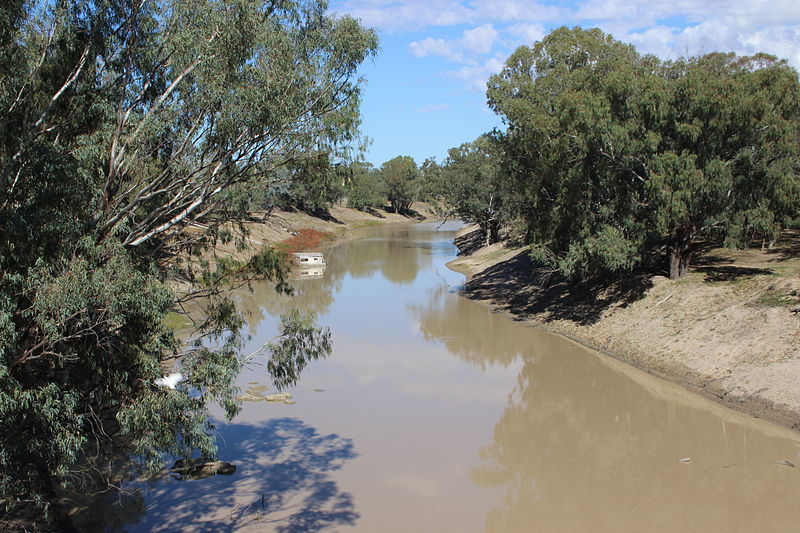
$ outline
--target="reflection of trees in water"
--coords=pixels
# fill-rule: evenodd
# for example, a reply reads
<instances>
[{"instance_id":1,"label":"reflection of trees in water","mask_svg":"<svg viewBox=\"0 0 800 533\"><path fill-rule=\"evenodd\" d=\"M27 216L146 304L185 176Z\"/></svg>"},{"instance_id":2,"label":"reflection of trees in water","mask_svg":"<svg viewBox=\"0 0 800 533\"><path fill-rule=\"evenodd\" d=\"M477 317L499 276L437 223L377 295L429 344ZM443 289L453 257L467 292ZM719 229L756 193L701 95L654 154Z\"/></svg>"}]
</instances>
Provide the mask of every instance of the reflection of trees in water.
<instances>
[{"instance_id":1,"label":"reflection of trees in water","mask_svg":"<svg viewBox=\"0 0 800 533\"><path fill-rule=\"evenodd\" d=\"M741 529L741 517L757 514L765 518L772 508L776 516L791 505L791 496L800 486L794 479L777 500L770 482L763 482L774 467L767 458L759 465L744 463L749 453L763 453L767 447L780 447L780 440L767 438L736 423L726 423L711 412L676 402L657 389L650 391L636 381L603 365L597 358L579 356L580 348L553 337L541 346L559 355L525 360L514 395L494 430L493 442L480 451L484 464L473 472L473 479L483 485L506 488L502 503L487 516L486 530L492 532L525 531L664 531L703 530L702 523L712 530L757 530L758 520L753 520L753 529ZM694 461L685 465L677 460L690 455Z\"/></svg>"},{"instance_id":2,"label":"reflection of trees in water","mask_svg":"<svg viewBox=\"0 0 800 533\"><path fill-rule=\"evenodd\" d=\"M453 355L484 368L493 364L509 364L519 356L523 364L516 386L503 415L494 428L493 441L481 450L482 466L473 471L473 480L480 484L505 489L501 503L486 518L486 532L535 531L666 531L699 530L698 524L708 525L707 530L757 531L759 522L770 521L796 507L791 500L800 488L800 479L791 476L793 469L784 467L783 478L774 478L777 461L796 452L798 445L762 435L758 430L720 418L714 411L697 407L668 386L648 377L633 378L611 367L571 342L515 323L451 292L447 287L437 287L425 305L410 307L426 339L442 342ZM688 465L677 461L688 456L694 458ZM765 458L756 462L749 458L758 454ZM745 515L751 525L741 528ZM785 483L776 491L775 481Z\"/></svg>"},{"instance_id":3,"label":"reflection of trees in water","mask_svg":"<svg viewBox=\"0 0 800 533\"><path fill-rule=\"evenodd\" d=\"M125 532L130 525L138 523L146 511L141 491L128 491L120 492L110 487L109 482L113 485L121 479L128 479L131 467L129 458L120 455L116 460L108 460L107 456L100 460L87 462L87 467L76 485L63 493L62 498L73 506L71 510L71 521L76 530L84 533L105 532ZM108 467L120 466L121 470L109 475Z\"/></svg>"},{"instance_id":4,"label":"reflection of trees in water","mask_svg":"<svg viewBox=\"0 0 800 533\"><path fill-rule=\"evenodd\" d=\"M473 478L481 484L506 487L506 495L501 505L487 516L487 531L511 531L533 524L550 524L550 529L563 530L554 524L570 524L572 512L579 517L575 527L581 525L581 518L589 509L580 507L586 497L599 501L605 500L612 485L608 483L618 475L637 476L625 462L632 443L628 438L631 418L623 416L620 422L604 420L607 413L619 413L626 405L611 405L602 397L616 395L617 391L598 390L596 385L603 380L593 380L587 372L572 376L567 367L553 364L543 365L525 361L514 396L494 430L494 442L480 451L486 465L474 471ZM596 394L593 403L585 404L580 400ZM571 397L574 389L582 391L579 398ZM616 493L614 497L624 498L631 495ZM602 406L596 413L592 406ZM591 523L584 523L582 527L591 527Z\"/></svg>"},{"instance_id":5,"label":"reflection of trees in water","mask_svg":"<svg viewBox=\"0 0 800 533\"><path fill-rule=\"evenodd\" d=\"M430 264L430 256L421 253L423 248L419 245L417 241L425 238L425 235L408 228L383 228L378 237L352 240L334 248L331 252L332 256L341 253L344 259L343 269L354 278L363 278L371 276L380 271L384 278L396 284L409 284L415 280L420 270Z\"/></svg>"},{"instance_id":6,"label":"reflection of trees in water","mask_svg":"<svg viewBox=\"0 0 800 533\"><path fill-rule=\"evenodd\" d=\"M411 306L412 312L419 323L422 333L427 341L436 340L442 342L451 353L466 361L483 368L492 364L510 364L521 353L532 353L535 347L530 336L521 337L519 332L524 331L521 326L500 315L489 313L487 309L455 294L447 286L440 286L431 290L427 306Z\"/></svg>"},{"instance_id":7,"label":"reflection of trees in water","mask_svg":"<svg viewBox=\"0 0 800 533\"><path fill-rule=\"evenodd\" d=\"M409 241L409 232L402 232L394 238L384 241L378 241L382 246L384 259L382 263L382 273L385 278L394 283L404 285L412 283L416 278L420 270L421 248L417 246Z\"/></svg>"},{"instance_id":8,"label":"reflection of trees in water","mask_svg":"<svg viewBox=\"0 0 800 533\"><path fill-rule=\"evenodd\" d=\"M325 313L334 300L334 294L341 286L341 278L337 279L329 278L326 270L326 277L321 279L299 280L294 280L290 282L295 291L293 296L280 295L275 292L273 284L265 283L254 284L251 291L244 289L236 293L236 304L238 309L244 313L248 324L248 332L251 336L256 334L260 325L268 316L279 316L295 309L305 312L313 312L319 314Z\"/></svg>"},{"instance_id":9,"label":"reflection of trees in water","mask_svg":"<svg viewBox=\"0 0 800 533\"><path fill-rule=\"evenodd\" d=\"M263 523L276 531L284 533L312 532L338 526L353 525L358 518L352 496L340 490L328 473L342 467L345 462L356 457L352 441L335 435L322 435L298 419L280 418L259 425L230 424L220 428L223 436L220 458L237 465L237 472L230 476L217 476L202 480L180 481L165 477L142 489L147 495L148 507L146 514L139 497L121 501L129 506L93 507L93 516L84 517L84 523L95 523L103 526L83 531L123 531L121 517L114 517L114 528L104 522L110 510L126 514L128 523L141 520L138 531L152 531L232 532L248 525Z\"/></svg>"},{"instance_id":10,"label":"reflection of trees in water","mask_svg":"<svg viewBox=\"0 0 800 533\"><path fill-rule=\"evenodd\" d=\"M432 237L428 234L401 228L380 228L379 237L359 239L343 242L325 252L326 268L322 279L293 280L289 283L294 287L294 297L277 296L271 283L252 284L251 290L243 289L236 294L237 307L245 313L251 335L256 333L261 322L269 315L278 316L294 309L306 312L325 313L333 302L335 293L341 290L343 278L348 275L357 278L365 278L380 272L387 280L399 284L413 283L421 269L430 265L431 259L429 253L423 253L426 243L416 243L416 239Z\"/></svg>"}]
</instances>

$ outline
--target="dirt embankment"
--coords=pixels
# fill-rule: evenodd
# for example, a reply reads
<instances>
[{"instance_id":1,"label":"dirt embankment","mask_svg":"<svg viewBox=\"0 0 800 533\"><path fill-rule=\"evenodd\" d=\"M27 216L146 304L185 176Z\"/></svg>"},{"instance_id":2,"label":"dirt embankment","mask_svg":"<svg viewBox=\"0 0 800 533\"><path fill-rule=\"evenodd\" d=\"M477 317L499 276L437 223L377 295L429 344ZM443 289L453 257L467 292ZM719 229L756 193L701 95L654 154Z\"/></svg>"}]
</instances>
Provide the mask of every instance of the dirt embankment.
<instances>
[{"instance_id":1,"label":"dirt embankment","mask_svg":"<svg viewBox=\"0 0 800 533\"><path fill-rule=\"evenodd\" d=\"M243 250L238 249L234 241L225 244L221 243L214 250L219 255L245 258L263 245L276 246L293 252L298 245L305 250L315 250L349 238L360 228L382 224L408 223L435 219L435 215L431 207L426 203L418 202L411 207L415 210L407 216L382 210L370 213L336 205L330 208L325 216L316 216L300 211L275 210L270 213L253 213L251 221L244 224L249 233L247 239L251 245Z\"/></svg>"},{"instance_id":2,"label":"dirt embankment","mask_svg":"<svg viewBox=\"0 0 800 533\"><path fill-rule=\"evenodd\" d=\"M545 329L567 336L588 346L708 396L731 407L800 431L800 314L796 311L800 303L800 232L789 232L771 251L710 249L698 257L688 276L676 281L644 271L618 279L588 285L557 281L534 268L524 248L508 248L503 243L477 249L475 234L465 230L456 242L465 253L448 265L469 276L464 296L484 302Z\"/></svg>"},{"instance_id":3,"label":"dirt embankment","mask_svg":"<svg viewBox=\"0 0 800 533\"><path fill-rule=\"evenodd\" d=\"M349 208L340 205L332 206L324 217L316 216L300 211L274 210L270 213L251 213L251 220L244 223L247 233L248 246L240 247L234 238L226 242L219 241L216 246L200 256L182 257L184 261L197 263L207 262L213 265L220 257L231 257L245 262L266 245L288 252L303 251L320 251L338 242L357 236L360 228L383 224L400 224L433 220L437 218L433 209L428 203L414 202L411 214L405 215L379 210L370 213ZM194 301L174 309L167 317L167 323L182 336L193 329L194 322L186 315L199 319L205 309ZM187 293L196 288L184 280L171 280L173 288L180 293ZM201 232L208 230L203 226L194 226L186 230ZM239 230L231 227L230 231L239 234Z\"/></svg>"}]
</instances>

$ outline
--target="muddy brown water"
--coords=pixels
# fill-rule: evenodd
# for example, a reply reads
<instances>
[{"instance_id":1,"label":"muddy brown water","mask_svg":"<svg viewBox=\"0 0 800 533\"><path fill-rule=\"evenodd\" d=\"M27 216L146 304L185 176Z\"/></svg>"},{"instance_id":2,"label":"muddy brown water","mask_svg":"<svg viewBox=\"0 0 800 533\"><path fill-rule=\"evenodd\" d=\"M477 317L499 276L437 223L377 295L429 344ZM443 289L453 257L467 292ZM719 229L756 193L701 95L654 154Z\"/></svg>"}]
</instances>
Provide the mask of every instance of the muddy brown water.
<instances>
[{"instance_id":1,"label":"muddy brown water","mask_svg":"<svg viewBox=\"0 0 800 533\"><path fill-rule=\"evenodd\" d=\"M324 276L295 281L296 299L276 298L266 284L238 295L239 304L248 310L252 351L275 335L278 315L293 307L315 311L333 333L334 353L330 359L310 365L298 386L290 390L294 403L245 401L241 414L231 422L219 421L220 458L237 466L236 474L184 482L165 477L141 486L143 498L126 527L128 531L425 532L800 532L800 437L791 431L739 414L562 338L516 323L458 295L463 277L444 267L455 255L455 226L417 225L370 228L364 236L327 250ZM241 389L264 395L265 371L258 358L238 379Z\"/></svg>"}]
</instances>

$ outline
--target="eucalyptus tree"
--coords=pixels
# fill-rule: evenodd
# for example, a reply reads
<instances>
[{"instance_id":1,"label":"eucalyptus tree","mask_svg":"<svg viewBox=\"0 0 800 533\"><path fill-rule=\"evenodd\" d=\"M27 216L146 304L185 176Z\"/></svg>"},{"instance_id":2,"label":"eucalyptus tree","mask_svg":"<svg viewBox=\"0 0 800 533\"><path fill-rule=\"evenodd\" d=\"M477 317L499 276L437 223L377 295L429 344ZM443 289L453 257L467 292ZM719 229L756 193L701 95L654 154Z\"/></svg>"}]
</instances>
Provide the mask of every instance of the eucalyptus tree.
<instances>
[{"instance_id":1,"label":"eucalyptus tree","mask_svg":"<svg viewBox=\"0 0 800 533\"><path fill-rule=\"evenodd\" d=\"M442 201L447 188L443 187L441 172L442 168L433 156L424 160L419 168L420 174L419 198L424 201Z\"/></svg>"},{"instance_id":2,"label":"eucalyptus tree","mask_svg":"<svg viewBox=\"0 0 800 533\"><path fill-rule=\"evenodd\" d=\"M652 130L662 106L662 81L652 73L656 62L652 57L641 58L632 47L615 40L596 29L590 30L559 28L531 47L522 46L510 56L503 71L490 79L488 93L490 106L503 117L508 126L507 132L501 136L513 205L526 223L526 231L536 259L567 275L588 275L606 270L628 269L637 264L647 238L647 229L642 219L644 171L651 153L657 149L658 137Z\"/></svg>"},{"instance_id":3,"label":"eucalyptus tree","mask_svg":"<svg viewBox=\"0 0 800 533\"><path fill-rule=\"evenodd\" d=\"M409 156L398 156L381 164L380 173L386 188L387 199L396 213L407 213L411 205L418 197L419 179L420 175L419 170L414 160Z\"/></svg>"},{"instance_id":4,"label":"eucalyptus tree","mask_svg":"<svg viewBox=\"0 0 800 533\"><path fill-rule=\"evenodd\" d=\"M347 202L349 207L361 210L372 210L386 205L386 195L385 186L379 175L378 171L370 163L357 161L352 163L349 168L350 175L346 187Z\"/></svg>"},{"instance_id":5,"label":"eucalyptus tree","mask_svg":"<svg viewBox=\"0 0 800 533\"><path fill-rule=\"evenodd\" d=\"M288 291L282 258L267 248L245 263L222 258L210 263L195 255L237 226L250 191L268 187L281 168L325 153L335 154L356 136L360 87L355 69L377 47L376 35L353 19L330 17L323 1L165 0L79 0L71 2L5 2L0 9L0 362L0 503L7 513L44 512L62 528L69 527L63 509L52 505L64 485L80 483L80 463L85 457L105 454L116 443L150 466L158 466L163 453L213 455L215 448L205 404L220 401L231 417L236 411L233 378L245 359L240 355L243 319L221 288L264 277L276 280L279 290ZM271 352L269 371L279 385L293 382L307 360L326 355L330 351L329 335L295 314L287 320ZM163 321L172 307L198 295L209 298L205 316L197 324L197 344L184 351ZM179 369L184 379L173 388L155 383L169 367ZM176 294L170 280L183 280L190 293ZM216 338L219 348L209 349L208 337Z\"/></svg>"},{"instance_id":6,"label":"eucalyptus tree","mask_svg":"<svg viewBox=\"0 0 800 533\"><path fill-rule=\"evenodd\" d=\"M764 55L743 58L730 54L715 54L666 64L651 56L641 56L631 47L597 30L559 28L531 47L522 46L512 54L502 72L489 80L488 102L509 127L501 137L514 209L526 222L526 230L536 259L570 276L631 269L662 249L668 252L670 277L685 275L696 243L700 238L725 239L729 245L743 245L755 234L771 239L798 214L798 83L797 73L783 61Z\"/></svg>"},{"instance_id":7,"label":"eucalyptus tree","mask_svg":"<svg viewBox=\"0 0 800 533\"><path fill-rule=\"evenodd\" d=\"M730 246L745 247L754 236L772 242L800 212L800 85L797 72L783 61L763 54L750 57L713 53L705 56L665 64L662 75L669 81L669 101L659 133L662 139L648 169L647 194L652 222L666 242L670 257L670 274L673 278L686 274L697 238L723 240Z\"/></svg>"},{"instance_id":8,"label":"eucalyptus tree","mask_svg":"<svg viewBox=\"0 0 800 533\"><path fill-rule=\"evenodd\" d=\"M499 231L502 223L503 193L499 155L491 139L487 136L481 136L476 141L448 150L448 156L441 165L440 178L446 203L451 207L451 213L466 221L478 223L485 237L485 244L489 245L499 240Z\"/></svg>"},{"instance_id":9,"label":"eucalyptus tree","mask_svg":"<svg viewBox=\"0 0 800 533\"><path fill-rule=\"evenodd\" d=\"M333 163L328 153L323 153L314 158L305 159L289 166L290 170L290 177L288 191L289 199L293 206L313 214L325 214L331 206L342 198L349 168L344 163Z\"/></svg>"}]
</instances>

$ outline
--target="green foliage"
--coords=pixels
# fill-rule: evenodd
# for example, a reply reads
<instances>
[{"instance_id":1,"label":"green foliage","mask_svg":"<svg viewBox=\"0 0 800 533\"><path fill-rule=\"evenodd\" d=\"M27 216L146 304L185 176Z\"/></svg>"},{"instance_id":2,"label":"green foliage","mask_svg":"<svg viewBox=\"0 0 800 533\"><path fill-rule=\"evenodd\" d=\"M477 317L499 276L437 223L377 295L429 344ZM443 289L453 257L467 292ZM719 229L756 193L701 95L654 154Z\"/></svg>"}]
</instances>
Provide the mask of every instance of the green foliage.
<instances>
[{"instance_id":1,"label":"green foliage","mask_svg":"<svg viewBox=\"0 0 800 533\"><path fill-rule=\"evenodd\" d=\"M30 508L60 528L70 527L65 509L53 504L63 487L81 482L77 474L84 456L103 457L118 445L133 458L156 468L163 454L213 456L215 449L206 404L218 401L231 417L236 411L234 378L242 363L243 319L224 291L258 279L274 279L280 291L287 291L285 263L279 253L265 249L246 262L199 259L216 240L246 242L242 221L254 190L268 190L285 176L302 181L304 201L317 209L330 202L341 179L329 161L357 137L360 88L355 69L377 47L376 35L351 18L327 16L325 2L306 0L296 2L80 0L72 2L5 2L0 9L0 339L0 505L6 517ZM276 382L284 383L302 369L301 361L326 355L331 347L326 333L307 322L285 335L288 370L270 368ZM194 344L185 350L164 324L175 304L199 298L205 303L207 314L197 325ZM156 380L176 369L184 378L174 389L156 384ZM192 289L177 296L170 282L177 279Z\"/></svg>"},{"instance_id":2,"label":"green foliage","mask_svg":"<svg viewBox=\"0 0 800 533\"><path fill-rule=\"evenodd\" d=\"M326 357L332 349L330 332L327 328L320 330L315 327L315 318L314 314L304 315L295 310L282 317L281 324L281 332L278 338L266 346L269 355L267 368L277 388L281 389L295 384L298 380L301 372L310 361Z\"/></svg>"},{"instance_id":3,"label":"green foliage","mask_svg":"<svg viewBox=\"0 0 800 533\"><path fill-rule=\"evenodd\" d=\"M380 174L385 185L387 198L396 213L406 213L410 210L411 204L418 198L419 171L412 157L407 156L398 156L380 165Z\"/></svg>"},{"instance_id":4,"label":"green foliage","mask_svg":"<svg viewBox=\"0 0 800 533\"><path fill-rule=\"evenodd\" d=\"M800 85L797 73L784 62L765 55L746 57L717 53L690 60L674 62L665 66L665 75L671 80L670 101L658 153L654 155L647 187L655 223L672 250L672 275L685 273L693 240L699 235L722 238L731 246L745 246L755 235L771 241L796 217L800 208L800 180L798 176L798 136L800 132Z\"/></svg>"},{"instance_id":5,"label":"green foliage","mask_svg":"<svg viewBox=\"0 0 800 533\"><path fill-rule=\"evenodd\" d=\"M161 363L177 349L177 344L161 319L174 303L174 295L149 272L136 269L121 246L94 246L86 238L72 257L45 263L41 261L27 272L22 289L24 296L36 295L27 308L12 311L11 321L17 325L15 336L3 335L2 388L0 394L0 454L6 467L0 482L0 493L7 508L29 501L44 505L54 494L54 478L69 483L68 474L83 454L88 441L104 441L109 434L126 441L137 433L124 416L126 407L149 402L159 405L155 411L173 437L160 449L178 452L174 432L186 419L197 416L199 407L176 409L151 383L162 375ZM192 426L185 426L185 439L193 442L205 435ZM145 453L149 450L134 446L133 453ZM160 430L151 417L150 424L153 431Z\"/></svg>"},{"instance_id":6,"label":"green foliage","mask_svg":"<svg viewBox=\"0 0 800 533\"><path fill-rule=\"evenodd\" d=\"M447 159L443 163L439 172L439 177L444 199L452 208L453 213L463 220L479 224L485 235L487 245L499 240L499 230L502 220L501 213L503 196L501 188L501 173L500 162L495 146L489 137L483 136L472 143L467 143L449 150Z\"/></svg>"},{"instance_id":7,"label":"green foliage","mask_svg":"<svg viewBox=\"0 0 800 533\"><path fill-rule=\"evenodd\" d=\"M641 56L632 48L597 30L559 28L531 47L521 47L509 58L503 71L488 81L488 101L509 126L500 139L508 178L504 180L509 214L525 220L527 240L534 246L536 258L568 275L584 276L633 268L661 249L669 250L671 277L685 274L697 238L724 238L730 245L742 245L756 235L772 240L798 213L800 194L797 169L800 84L796 72L783 62L764 55L743 58L727 53L665 63L651 56Z\"/></svg>"},{"instance_id":8,"label":"green foliage","mask_svg":"<svg viewBox=\"0 0 800 533\"><path fill-rule=\"evenodd\" d=\"M351 165L350 170L351 173L347 188L347 201L349 207L360 210L373 210L385 205L386 201L386 195L385 186L378 172L368 163L356 162Z\"/></svg>"},{"instance_id":9,"label":"green foliage","mask_svg":"<svg viewBox=\"0 0 800 533\"><path fill-rule=\"evenodd\" d=\"M447 191L446 184L442 181L441 167L434 158L428 158L420 165L419 196L419 200L430 202L442 201Z\"/></svg>"},{"instance_id":10,"label":"green foliage","mask_svg":"<svg viewBox=\"0 0 800 533\"><path fill-rule=\"evenodd\" d=\"M290 166L291 172L290 185L288 191L290 202L293 206L310 213L316 213L325 212L344 195L344 186L347 168L340 164L332 164L327 154L323 154L314 159L308 159Z\"/></svg>"}]
</instances>

